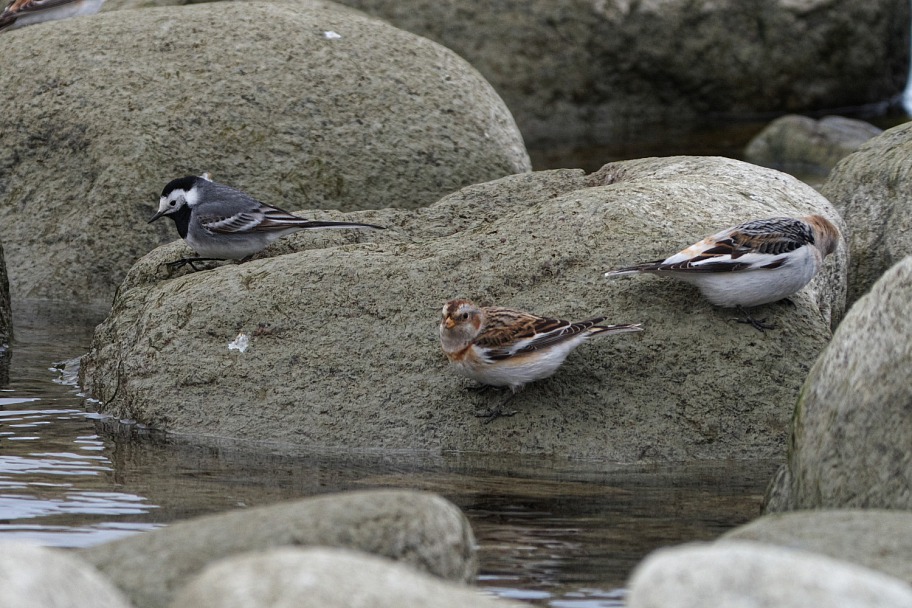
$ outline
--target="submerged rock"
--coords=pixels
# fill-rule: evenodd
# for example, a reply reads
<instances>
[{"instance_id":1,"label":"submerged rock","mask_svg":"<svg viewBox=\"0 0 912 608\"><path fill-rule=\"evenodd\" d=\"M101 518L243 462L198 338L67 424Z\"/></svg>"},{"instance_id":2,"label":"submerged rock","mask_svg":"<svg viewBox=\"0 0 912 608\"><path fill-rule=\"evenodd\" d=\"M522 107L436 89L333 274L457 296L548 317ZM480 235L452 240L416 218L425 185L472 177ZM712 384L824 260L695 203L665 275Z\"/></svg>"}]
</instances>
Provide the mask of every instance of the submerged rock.
<instances>
[{"instance_id":1,"label":"submerged rock","mask_svg":"<svg viewBox=\"0 0 912 608\"><path fill-rule=\"evenodd\" d=\"M524 604L496 599L485 595L480 590L440 580L394 562L358 552L321 547L308 549L284 548L243 555L219 561L207 568L179 592L170 608L280 608L284 607L345 608L361 606L375 608L420 608L431 606L438 608L511 608L521 608Z\"/></svg>"},{"instance_id":2,"label":"submerged rock","mask_svg":"<svg viewBox=\"0 0 912 608\"><path fill-rule=\"evenodd\" d=\"M329 495L186 520L157 530L81 550L79 556L97 567L128 595L136 605L145 608L166 606L185 583L213 562L233 555L287 545L321 545L354 549L398 560L418 570L457 582L468 582L474 579L477 567L474 536L466 518L453 504L436 495L410 491L369 491Z\"/></svg>"},{"instance_id":3,"label":"submerged rock","mask_svg":"<svg viewBox=\"0 0 912 608\"><path fill-rule=\"evenodd\" d=\"M840 160L856 150L871 138L881 134L882 130L864 121L838 116L827 116L819 120L800 115L786 115L772 122L749 142L745 150L745 159L753 163L794 173L827 175Z\"/></svg>"},{"instance_id":4,"label":"submerged rock","mask_svg":"<svg viewBox=\"0 0 912 608\"><path fill-rule=\"evenodd\" d=\"M161 265L188 253L182 242L162 247L139 262L122 285L109 318L97 329L90 354L82 362L81 381L108 413L171 431L339 448L419 449L552 454L612 460L779 457L784 449L789 416L808 368L830 338L829 325L842 315L845 254L842 244L813 283L790 299L754 310L779 328L766 334L732 320L736 312L712 307L689 285L648 276L610 282L601 275L608 269L669 254L717 230L752 218L820 212L842 225L829 203L811 188L784 174L728 159L683 157L617 162L590 176L570 170L519 175L466 188L430 207L412 212L385 210L333 216L388 226L360 244L344 233L300 234L284 239L251 262L195 273L170 275ZM498 391L476 394L448 368L436 335L441 305L456 296L577 320L605 314L611 323L643 322L644 332L590 341L575 351L554 377L528 386L512 403L519 415L485 426L471 414L504 398ZM248 338L245 351L230 348L243 333Z\"/></svg>"},{"instance_id":5,"label":"submerged rock","mask_svg":"<svg viewBox=\"0 0 912 608\"><path fill-rule=\"evenodd\" d=\"M901 511L871 510L841 510L825 511L813 510L765 516L724 534L723 539L757 541L821 554L881 571L912 584L912 513Z\"/></svg>"},{"instance_id":6,"label":"submerged rock","mask_svg":"<svg viewBox=\"0 0 912 608\"><path fill-rule=\"evenodd\" d=\"M909 423L909 413L912 408L912 382L908 379L912 365L912 317L909 313L912 300L912 259L911 255L889 270L850 310L835 333L831 342L815 363L804 385L795 410L788 450L788 461L771 487L767 499L767 511L831 508L871 508L912 509L912 427Z\"/></svg>"},{"instance_id":7,"label":"submerged rock","mask_svg":"<svg viewBox=\"0 0 912 608\"><path fill-rule=\"evenodd\" d=\"M41 547L19 542L2 542L0 546L0 606L14 608L129 608L130 604L120 591L96 570L73 555L60 550Z\"/></svg>"},{"instance_id":8,"label":"submerged rock","mask_svg":"<svg viewBox=\"0 0 912 608\"><path fill-rule=\"evenodd\" d=\"M654 552L639 565L630 580L629 608L703 608L711 606L766 608L805 608L809 606L843 606L855 608L900 608L912 605L912 587L897 579L880 572L818 554L771 545L742 541L725 541L712 544L684 545Z\"/></svg>"},{"instance_id":9,"label":"submerged rock","mask_svg":"<svg viewBox=\"0 0 912 608\"><path fill-rule=\"evenodd\" d=\"M844 160L833 171L820 190L841 213L850 229L846 236L850 253L847 303L850 305L866 293L887 269L912 253L912 123L906 123L893 128L874 138Z\"/></svg>"},{"instance_id":10,"label":"submerged rock","mask_svg":"<svg viewBox=\"0 0 912 608\"><path fill-rule=\"evenodd\" d=\"M108 302L134 260L177 236L172 225L147 226L163 186L174 177L211 171L214 178L282 208L331 208L420 207L461 187L530 169L529 159L511 114L489 84L466 62L442 46L330 2L223 3L114 12L23 28L0 36L0 53L8 69L0 70L0 105L18 110L0 115L0 220L14 296Z\"/></svg>"}]
</instances>

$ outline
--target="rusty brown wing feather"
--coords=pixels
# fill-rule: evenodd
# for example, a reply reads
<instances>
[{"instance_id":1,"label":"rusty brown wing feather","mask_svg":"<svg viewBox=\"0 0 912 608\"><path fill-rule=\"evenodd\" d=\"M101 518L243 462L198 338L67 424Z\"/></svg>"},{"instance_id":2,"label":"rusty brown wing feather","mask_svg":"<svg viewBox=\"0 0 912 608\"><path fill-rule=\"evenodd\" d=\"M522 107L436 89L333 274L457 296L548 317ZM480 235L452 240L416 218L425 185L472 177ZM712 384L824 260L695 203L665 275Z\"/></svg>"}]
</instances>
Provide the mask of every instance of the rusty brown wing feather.
<instances>
[{"instance_id":1,"label":"rusty brown wing feather","mask_svg":"<svg viewBox=\"0 0 912 608\"><path fill-rule=\"evenodd\" d=\"M534 315L513 309L497 307L484 308L486 322L475 342L479 346L485 348L497 348L512 345L519 341L534 337L537 332L536 328L541 326L541 322L548 320Z\"/></svg>"},{"instance_id":2,"label":"rusty brown wing feather","mask_svg":"<svg viewBox=\"0 0 912 608\"><path fill-rule=\"evenodd\" d=\"M518 354L531 352L571 338L605 319L601 317L577 323L572 323L565 320L543 317L510 309L498 308L487 308L486 312L487 324L476 340L476 345L486 349L488 358L492 360L502 360Z\"/></svg>"},{"instance_id":3,"label":"rusty brown wing feather","mask_svg":"<svg viewBox=\"0 0 912 608\"><path fill-rule=\"evenodd\" d=\"M0 15L0 17L6 17L8 13L20 15L45 10L68 3L73 0L13 0Z\"/></svg>"}]
</instances>

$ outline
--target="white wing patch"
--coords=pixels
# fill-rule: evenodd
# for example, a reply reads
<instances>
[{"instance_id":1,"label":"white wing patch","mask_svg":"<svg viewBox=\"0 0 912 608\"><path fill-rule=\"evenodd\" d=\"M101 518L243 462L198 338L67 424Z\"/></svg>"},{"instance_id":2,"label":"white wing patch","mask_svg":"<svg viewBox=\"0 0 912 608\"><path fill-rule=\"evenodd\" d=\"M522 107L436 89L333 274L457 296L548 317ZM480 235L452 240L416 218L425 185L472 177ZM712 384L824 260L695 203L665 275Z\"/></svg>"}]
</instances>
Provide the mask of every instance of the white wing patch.
<instances>
[{"instance_id":1,"label":"white wing patch","mask_svg":"<svg viewBox=\"0 0 912 608\"><path fill-rule=\"evenodd\" d=\"M255 231L258 226L262 223L263 219L262 214L254 213L239 213L226 218L200 218L200 224L206 229L212 232L225 233L246 233Z\"/></svg>"}]
</instances>

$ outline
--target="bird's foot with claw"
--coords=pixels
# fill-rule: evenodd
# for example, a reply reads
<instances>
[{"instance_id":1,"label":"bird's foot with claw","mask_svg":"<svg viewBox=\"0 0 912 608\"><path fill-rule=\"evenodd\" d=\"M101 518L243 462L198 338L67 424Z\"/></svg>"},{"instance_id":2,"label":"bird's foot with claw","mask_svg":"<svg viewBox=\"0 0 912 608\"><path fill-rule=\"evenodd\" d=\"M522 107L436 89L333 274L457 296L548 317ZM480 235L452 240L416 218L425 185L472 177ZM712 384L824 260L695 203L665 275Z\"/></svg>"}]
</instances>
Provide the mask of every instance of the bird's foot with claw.
<instances>
[{"instance_id":1,"label":"bird's foot with claw","mask_svg":"<svg viewBox=\"0 0 912 608\"><path fill-rule=\"evenodd\" d=\"M467 386L467 390L476 393L480 394L489 392L495 388L491 385L483 384L479 384L475 385Z\"/></svg>"},{"instance_id":2,"label":"bird's foot with claw","mask_svg":"<svg viewBox=\"0 0 912 608\"><path fill-rule=\"evenodd\" d=\"M477 410L474 414L475 417L484 418L483 423L487 424L490 423L496 419L502 417L509 417L513 416L518 412L515 410L504 409L502 405L499 405L494 407L483 410Z\"/></svg>"},{"instance_id":3,"label":"bird's foot with claw","mask_svg":"<svg viewBox=\"0 0 912 608\"><path fill-rule=\"evenodd\" d=\"M737 317L732 320L744 324L749 324L759 331L764 332L767 330L772 330L776 328L775 325L767 323L765 319L756 319L749 315L743 308L739 308L739 311L745 316L739 318Z\"/></svg>"},{"instance_id":4,"label":"bird's foot with claw","mask_svg":"<svg viewBox=\"0 0 912 608\"><path fill-rule=\"evenodd\" d=\"M174 261L163 264L172 272L188 265L195 271L200 271L201 269L194 265L201 262L222 261L214 258L182 258Z\"/></svg>"}]
</instances>

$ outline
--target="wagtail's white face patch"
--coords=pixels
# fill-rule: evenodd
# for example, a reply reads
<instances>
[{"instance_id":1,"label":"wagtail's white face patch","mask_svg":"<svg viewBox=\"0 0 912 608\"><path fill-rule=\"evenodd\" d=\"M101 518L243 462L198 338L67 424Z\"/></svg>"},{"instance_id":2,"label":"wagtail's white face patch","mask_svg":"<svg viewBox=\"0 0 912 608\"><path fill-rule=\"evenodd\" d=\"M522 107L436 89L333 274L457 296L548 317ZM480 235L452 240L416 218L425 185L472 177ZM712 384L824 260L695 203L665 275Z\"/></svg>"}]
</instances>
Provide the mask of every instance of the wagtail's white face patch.
<instances>
[{"instance_id":1,"label":"wagtail's white face patch","mask_svg":"<svg viewBox=\"0 0 912 608\"><path fill-rule=\"evenodd\" d=\"M161 196L158 212L160 214L166 214L171 213L177 210L186 203L186 192L181 189L171 191L167 196Z\"/></svg>"},{"instance_id":2,"label":"wagtail's white face patch","mask_svg":"<svg viewBox=\"0 0 912 608\"><path fill-rule=\"evenodd\" d=\"M160 196L160 203L157 213L148 221L153 221L164 215L170 215L175 213L182 209L185 205L192 209L200 200L200 190L196 183L198 178L191 176L174 180L167 185Z\"/></svg>"}]
</instances>

